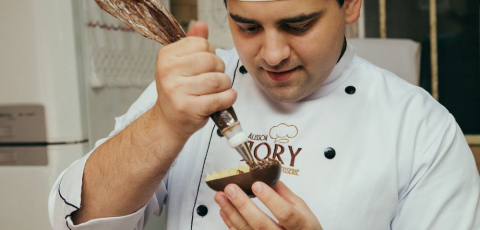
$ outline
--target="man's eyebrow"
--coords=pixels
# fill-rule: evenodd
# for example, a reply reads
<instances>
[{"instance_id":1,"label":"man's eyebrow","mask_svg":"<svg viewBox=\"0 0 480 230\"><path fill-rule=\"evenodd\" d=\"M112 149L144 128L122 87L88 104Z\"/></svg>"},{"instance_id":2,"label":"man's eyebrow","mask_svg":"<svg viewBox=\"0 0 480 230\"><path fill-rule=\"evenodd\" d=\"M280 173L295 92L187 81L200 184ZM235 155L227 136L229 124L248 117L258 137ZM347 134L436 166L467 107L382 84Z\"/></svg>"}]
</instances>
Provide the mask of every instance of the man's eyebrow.
<instances>
[{"instance_id":1,"label":"man's eyebrow","mask_svg":"<svg viewBox=\"0 0 480 230\"><path fill-rule=\"evenodd\" d=\"M230 16L232 19L238 23L255 24L259 24L258 22L252 19L248 19L241 16L237 15L231 13Z\"/></svg>"},{"instance_id":2,"label":"man's eyebrow","mask_svg":"<svg viewBox=\"0 0 480 230\"><path fill-rule=\"evenodd\" d=\"M282 19L277 23L280 24L297 23L302 22L315 18L319 16L323 13L323 9L322 11L320 11L308 14L304 14L296 16L289 18Z\"/></svg>"},{"instance_id":3,"label":"man's eyebrow","mask_svg":"<svg viewBox=\"0 0 480 230\"><path fill-rule=\"evenodd\" d=\"M306 21L314 18L320 16L323 12L323 10L321 11L308 14L303 14L296 16L279 20L278 24L282 24L295 23ZM230 17L235 21L238 23L255 24L259 24L258 21L251 19L245 18L241 16L234 14L230 13Z\"/></svg>"}]
</instances>

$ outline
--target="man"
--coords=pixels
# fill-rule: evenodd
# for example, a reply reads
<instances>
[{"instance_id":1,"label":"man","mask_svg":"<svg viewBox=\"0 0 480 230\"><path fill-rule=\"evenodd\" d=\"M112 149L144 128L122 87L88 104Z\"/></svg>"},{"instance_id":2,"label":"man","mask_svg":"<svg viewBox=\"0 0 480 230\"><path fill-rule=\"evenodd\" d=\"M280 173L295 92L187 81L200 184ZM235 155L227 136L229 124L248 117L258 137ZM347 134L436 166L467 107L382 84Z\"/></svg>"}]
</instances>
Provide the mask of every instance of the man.
<instances>
[{"instance_id":1,"label":"man","mask_svg":"<svg viewBox=\"0 0 480 230\"><path fill-rule=\"evenodd\" d=\"M167 229L344 229L476 229L480 227L479 210L479 176L471 152L452 116L424 91L375 66L356 56L353 49L344 40L345 25L357 21L362 0L337 1L333 0L292 0L259 2L227 0L230 27L237 50L215 52L208 42L206 25L198 22L189 33L190 37L162 49L158 55L155 84L149 87L125 115L117 119L116 127L109 138L99 141L91 153L68 168L53 188L50 199L51 221L56 229L142 229L151 214L160 212L163 203L167 206ZM280 161L283 166L281 181L272 188L259 182L251 186L258 199L250 199L234 184L227 186L224 192L215 193L205 183L206 174L242 164L238 154L228 146L208 117L212 113L234 105L244 130L248 130L251 148L256 158L272 158Z\"/></svg>"}]
</instances>

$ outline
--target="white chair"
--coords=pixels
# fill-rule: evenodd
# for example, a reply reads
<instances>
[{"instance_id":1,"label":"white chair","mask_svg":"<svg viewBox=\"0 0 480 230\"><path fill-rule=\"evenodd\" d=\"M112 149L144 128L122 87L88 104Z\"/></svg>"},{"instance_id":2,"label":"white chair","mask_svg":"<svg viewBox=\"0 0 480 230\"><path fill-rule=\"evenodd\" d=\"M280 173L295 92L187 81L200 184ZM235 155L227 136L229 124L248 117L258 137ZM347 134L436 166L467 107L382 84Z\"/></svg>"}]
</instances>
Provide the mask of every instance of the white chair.
<instances>
[{"instance_id":1,"label":"white chair","mask_svg":"<svg viewBox=\"0 0 480 230\"><path fill-rule=\"evenodd\" d=\"M371 62L376 65L389 71L395 74L414 85L419 85L420 73L420 59L421 47L420 43L407 39L388 39L366 38L364 39L348 39L349 43L353 46L357 55Z\"/></svg>"}]
</instances>

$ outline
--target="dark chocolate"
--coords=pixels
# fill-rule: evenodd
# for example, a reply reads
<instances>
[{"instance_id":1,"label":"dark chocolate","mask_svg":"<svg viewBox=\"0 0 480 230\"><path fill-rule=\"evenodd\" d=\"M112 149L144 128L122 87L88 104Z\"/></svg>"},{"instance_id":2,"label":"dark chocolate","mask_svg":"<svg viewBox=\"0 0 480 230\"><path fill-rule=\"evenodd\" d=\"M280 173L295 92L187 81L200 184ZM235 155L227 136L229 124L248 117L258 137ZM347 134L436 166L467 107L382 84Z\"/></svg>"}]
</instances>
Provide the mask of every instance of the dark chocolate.
<instances>
[{"instance_id":1,"label":"dark chocolate","mask_svg":"<svg viewBox=\"0 0 480 230\"><path fill-rule=\"evenodd\" d=\"M276 165L280 163L276 160L273 160L268 158L263 160L258 160L256 163L256 164L252 162L247 162L247 163L252 171L255 170L257 170L269 167L273 165Z\"/></svg>"},{"instance_id":2,"label":"dark chocolate","mask_svg":"<svg viewBox=\"0 0 480 230\"><path fill-rule=\"evenodd\" d=\"M261 162L268 162L263 164L257 168L248 172L243 173L236 175L213 180L206 182L208 186L212 189L216 191L224 191L225 187L230 184L236 184L251 198L255 197L255 196L251 188L254 182L261 181L270 186L274 186L280 178L281 172L281 166L279 162L272 160L267 161L258 161Z\"/></svg>"},{"instance_id":3,"label":"dark chocolate","mask_svg":"<svg viewBox=\"0 0 480 230\"><path fill-rule=\"evenodd\" d=\"M226 110L219 111L211 115L210 116L217 126L222 132L223 134L224 129L225 129L237 122L238 120L237 116L232 106Z\"/></svg>"}]
</instances>

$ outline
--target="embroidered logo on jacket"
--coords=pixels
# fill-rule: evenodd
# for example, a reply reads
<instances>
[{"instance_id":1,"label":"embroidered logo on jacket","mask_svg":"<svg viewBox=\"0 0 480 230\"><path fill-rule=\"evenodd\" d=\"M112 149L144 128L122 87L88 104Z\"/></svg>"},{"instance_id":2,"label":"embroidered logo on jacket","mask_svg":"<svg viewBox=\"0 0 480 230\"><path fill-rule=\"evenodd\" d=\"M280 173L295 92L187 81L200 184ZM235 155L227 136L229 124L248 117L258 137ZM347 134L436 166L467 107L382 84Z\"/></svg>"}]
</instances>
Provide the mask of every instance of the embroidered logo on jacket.
<instances>
[{"instance_id":1,"label":"embroidered logo on jacket","mask_svg":"<svg viewBox=\"0 0 480 230\"><path fill-rule=\"evenodd\" d=\"M295 162L296 158L301 152L302 148L296 148L292 145L288 145L293 138L297 137L298 133L299 133L298 128L294 125L290 125L283 123L272 127L269 131L269 135L263 135L250 133L248 143L254 157L259 160L268 158L272 159L277 160L282 164L282 172L288 174L295 175L299 176L299 169L295 169ZM267 141L269 136L273 143ZM290 162L288 162L288 158L290 158Z\"/></svg>"},{"instance_id":2,"label":"embroidered logo on jacket","mask_svg":"<svg viewBox=\"0 0 480 230\"><path fill-rule=\"evenodd\" d=\"M294 125L288 125L284 123L282 123L278 125L271 128L269 132L269 137L276 141L274 142L276 143L280 143L284 144L289 143L290 139L295 138L298 134L298 128Z\"/></svg>"}]
</instances>

